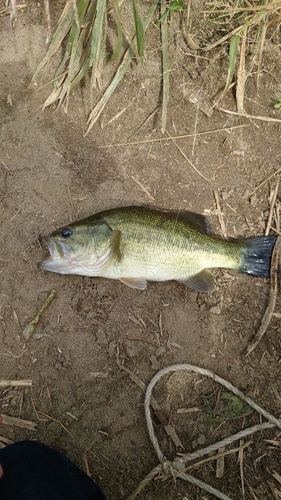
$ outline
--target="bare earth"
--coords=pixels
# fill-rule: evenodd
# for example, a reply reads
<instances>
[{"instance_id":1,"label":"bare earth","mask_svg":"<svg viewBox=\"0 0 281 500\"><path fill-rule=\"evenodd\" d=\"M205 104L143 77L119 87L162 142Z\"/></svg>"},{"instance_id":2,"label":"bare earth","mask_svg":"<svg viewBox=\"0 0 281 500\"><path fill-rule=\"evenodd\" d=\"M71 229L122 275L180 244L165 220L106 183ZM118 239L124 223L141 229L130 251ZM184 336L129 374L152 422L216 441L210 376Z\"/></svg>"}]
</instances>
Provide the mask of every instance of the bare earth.
<instances>
[{"instance_id":1,"label":"bare earth","mask_svg":"<svg viewBox=\"0 0 281 500\"><path fill-rule=\"evenodd\" d=\"M38 238L69 222L108 208L125 205L147 205L169 209L184 209L208 215L214 234L221 235L213 192L218 191L228 237L249 237L263 234L268 217L270 192L276 182L276 177L265 183L249 198L249 194L280 167L280 124L237 117L215 110L209 118L189 98L201 89L200 98L207 104L223 87L227 70L225 55L210 66L206 60L186 55L192 52L181 37L176 45L171 45L171 90L167 130L171 136L191 135L175 142L202 175L198 174L167 135L160 136L160 115L156 114L140 128L159 103L161 64L159 53L151 54L144 68L132 68L88 137L82 138L88 111L88 96L84 87L78 88L72 95L68 112L39 109L50 88L35 92L38 87L30 85L32 73L45 53L45 29L42 5L35 3L19 13L15 30L11 31L8 17L1 18L0 60L0 124L1 128L0 181L1 246L0 261L0 380L32 379L32 388L2 388L0 394L0 413L37 422L37 431L2 424L0 434L9 440L37 439L63 452L84 470L87 461L92 476L101 486L109 500L126 499L158 461L147 432L142 392L118 364L122 364L147 384L158 370L171 364L185 362L207 368L225 378L278 418L281 413L280 317L273 317L263 340L250 356L245 356L247 346L258 329L268 302L269 280L249 277L226 270L215 271L216 289L212 295L199 294L175 282L150 284L144 292L130 289L118 282L75 276L65 276L39 271L37 265L47 254L40 246ZM155 391L155 397L175 429L185 449L176 448L155 416L155 428L161 448L169 460L179 452L192 452L261 421L256 413L219 424L211 422L206 412L176 413L179 408L193 408L218 401L221 387L211 381L181 372L162 378ZM226 456L222 478L216 478L216 461L207 462L190 473L212 485L235 500L242 499L242 483L246 500L280 498L281 484L273 477L274 471L280 473L280 430L273 429L245 439L253 441L244 449L243 464L236 453ZM272 99L281 96L281 48L273 39L266 43L258 94L253 76L247 81L245 106L249 114L281 119L281 111L273 109ZM171 477L152 481L138 498L149 500L214 498L196 487ZM33 342L24 343L21 331L32 319L53 287L57 290L56 298L44 314L35 332L46 335ZM166 140L119 147L102 147L128 141L144 141L159 138ZM220 104L224 108L236 110L231 90ZM115 121L109 121L128 105L126 111ZM43 83L53 75L51 67ZM278 296L276 313L281 309ZM155 40L156 29L149 35Z\"/></svg>"}]
</instances>

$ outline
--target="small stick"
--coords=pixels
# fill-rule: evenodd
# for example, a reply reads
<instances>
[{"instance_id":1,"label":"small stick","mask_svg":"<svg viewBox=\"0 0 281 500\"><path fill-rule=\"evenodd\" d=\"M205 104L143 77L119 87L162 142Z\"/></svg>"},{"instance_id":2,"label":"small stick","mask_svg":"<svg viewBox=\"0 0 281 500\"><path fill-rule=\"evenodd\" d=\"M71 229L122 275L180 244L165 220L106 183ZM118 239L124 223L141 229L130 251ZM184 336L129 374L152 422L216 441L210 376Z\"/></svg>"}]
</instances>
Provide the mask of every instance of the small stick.
<instances>
[{"instance_id":1,"label":"small stick","mask_svg":"<svg viewBox=\"0 0 281 500\"><path fill-rule=\"evenodd\" d=\"M258 499L255 494L251 486L247 480L245 476L245 481L250 491L250 493L252 497L254 500L258 500Z\"/></svg>"},{"instance_id":2,"label":"small stick","mask_svg":"<svg viewBox=\"0 0 281 500\"><path fill-rule=\"evenodd\" d=\"M260 116L250 115L245 112L246 113L241 113L228 110L221 108L217 108L221 111L227 114L243 117L250 119L264 121L266 122L281 123L281 120L273 118Z\"/></svg>"},{"instance_id":3,"label":"small stick","mask_svg":"<svg viewBox=\"0 0 281 500\"><path fill-rule=\"evenodd\" d=\"M154 399L152 395L151 400L151 405L157 417L162 424L166 432L170 437L174 443L177 448L180 447L184 450L184 446L180 440L173 426L169 422L167 417L162 409L155 399ZM146 387L144 383L132 372L129 369L122 365L117 361L119 368L123 370L128 373L130 377L137 386L145 393Z\"/></svg>"},{"instance_id":4,"label":"small stick","mask_svg":"<svg viewBox=\"0 0 281 500\"><path fill-rule=\"evenodd\" d=\"M17 213L8 221L9 223L14 220L16 216L17 216L21 213L21 209L19 209Z\"/></svg>"},{"instance_id":5,"label":"small stick","mask_svg":"<svg viewBox=\"0 0 281 500\"><path fill-rule=\"evenodd\" d=\"M155 201L155 199L150 193L144 185L133 176L130 177L141 187L141 188L147 195L152 201Z\"/></svg>"},{"instance_id":6,"label":"small stick","mask_svg":"<svg viewBox=\"0 0 281 500\"><path fill-rule=\"evenodd\" d=\"M266 228L265 233L266 236L270 234L269 233L273 216L274 206L275 208L276 199L278 192L279 183L280 179L278 178L275 188L273 191L271 198L270 210L269 214Z\"/></svg>"},{"instance_id":7,"label":"small stick","mask_svg":"<svg viewBox=\"0 0 281 500\"><path fill-rule=\"evenodd\" d=\"M106 125L108 125L116 120L129 108L136 98L135 96L128 105L120 111L112 118L108 121Z\"/></svg>"},{"instance_id":8,"label":"small stick","mask_svg":"<svg viewBox=\"0 0 281 500\"><path fill-rule=\"evenodd\" d=\"M273 177L281 172L281 168L279 169L268 177L260 184L249 194L249 198L263 185L269 180Z\"/></svg>"},{"instance_id":9,"label":"small stick","mask_svg":"<svg viewBox=\"0 0 281 500\"><path fill-rule=\"evenodd\" d=\"M75 217L77 217L77 214L72 200L69 185L68 187L68 194L70 203Z\"/></svg>"},{"instance_id":10,"label":"small stick","mask_svg":"<svg viewBox=\"0 0 281 500\"><path fill-rule=\"evenodd\" d=\"M274 471L273 476L281 485L281 476L278 472Z\"/></svg>"},{"instance_id":11,"label":"small stick","mask_svg":"<svg viewBox=\"0 0 281 500\"><path fill-rule=\"evenodd\" d=\"M26 341L32 340L36 340L42 336L44 336L39 334L35 335L34 334L36 327L43 313L50 304L54 298L56 293L56 289L53 289L50 293L38 312L31 322L25 327L22 333L23 336Z\"/></svg>"},{"instance_id":12,"label":"small stick","mask_svg":"<svg viewBox=\"0 0 281 500\"><path fill-rule=\"evenodd\" d=\"M212 182L202 174L185 154L175 141L173 137L171 137L169 133L166 130L166 132L168 136L169 137L180 152L182 155L191 166L202 178L208 182ZM192 135L195 137L200 134L198 133L194 134Z\"/></svg>"},{"instance_id":13,"label":"small stick","mask_svg":"<svg viewBox=\"0 0 281 500\"><path fill-rule=\"evenodd\" d=\"M0 380L0 387L15 386L32 386L32 380Z\"/></svg>"},{"instance_id":14,"label":"small stick","mask_svg":"<svg viewBox=\"0 0 281 500\"><path fill-rule=\"evenodd\" d=\"M2 414L0 414L0 424L13 425L20 427L25 428L29 430L35 431L36 429L37 424L34 422L14 417L12 417Z\"/></svg>"},{"instance_id":15,"label":"small stick","mask_svg":"<svg viewBox=\"0 0 281 500\"><path fill-rule=\"evenodd\" d=\"M274 312L278 289L277 282L277 273L280 255L281 247L281 237L278 235L275 245L272 256L271 266L270 273L270 285L269 300L268 305L262 320L260 327L253 340L248 346L246 356L248 356L256 347L262 338L267 329L270 322L272 316Z\"/></svg>"},{"instance_id":16,"label":"small stick","mask_svg":"<svg viewBox=\"0 0 281 500\"><path fill-rule=\"evenodd\" d=\"M214 196L216 201L218 217L221 228L222 233L224 238L226 239L227 237L227 233L225 225L223 218L221 209L219 200L219 196L217 191L214 191Z\"/></svg>"},{"instance_id":17,"label":"small stick","mask_svg":"<svg viewBox=\"0 0 281 500\"><path fill-rule=\"evenodd\" d=\"M86 454L86 452L85 452L82 457L83 457L83 459L85 467L85 471L88 476L91 477L91 475L88 462Z\"/></svg>"},{"instance_id":18,"label":"small stick","mask_svg":"<svg viewBox=\"0 0 281 500\"><path fill-rule=\"evenodd\" d=\"M181 414L197 412L201 412L202 410L200 408L196 407L192 407L188 408L178 408L176 412L177 414Z\"/></svg>"},{"instance_id":19,"label":"small stick","mask_svg":"<svg viewBox=\"0 0 281 500\"><path fill-rule=\"evenodd\" d=\"M59 424L73 439L75 439L74 437L68 430L60 421L41 411L37 411L37 414L40 414L53 421Z\"/></svg>"},{"instance_id":20,"label":"small stick","mask_svg":"<svg viewBox=\"0 0 281 500\"><path fill-rule=\"evenodd\" d=\"M225 447L222 447L218 449L218 454L216 470L216 478L222 478L224 473L224 457L223 452L225 451Z\"/></svg>"},{"instance_id":21,"label":"small stick","mask_svg":"<svg viewBox=\"0 0 281 500\"><path fill-rule=\"evenodd\" d=\"M159 346L158 344L154 342L143 338L135 337L131 337L126 334L125 338L129 340L137 341L141 341L142 342L147 343L154 346L158 348Z\"/></svg>"},{"instance_id":22,"label":"small stick","mask_svg":"<svg viewBox=\"0 0 281 500\"><path fill-rule=\"evenodd\" d=\"M240 50L240 54L239 65L237 73L237 85L236 92L237 112L244 114L244 99L245 85L248 75L246 74L245 65L246 39L247 41L247 26L243 33L242 37L242 41Z\"/></svg>"},{"instance_id":23,"label":"small stick","mask_svg":"<svg viewBox=\"0 0 281 500\"><path fill-rule=\"evenodd\" d=\"M11 8L7 7L0 10L0 17L2 17L6 16L10 14L10 9ZM23 5L18 5L16 6L16 10L21 10L27 7L29 5L25 4L21 4Z\"/></svg>"}]
</instances>

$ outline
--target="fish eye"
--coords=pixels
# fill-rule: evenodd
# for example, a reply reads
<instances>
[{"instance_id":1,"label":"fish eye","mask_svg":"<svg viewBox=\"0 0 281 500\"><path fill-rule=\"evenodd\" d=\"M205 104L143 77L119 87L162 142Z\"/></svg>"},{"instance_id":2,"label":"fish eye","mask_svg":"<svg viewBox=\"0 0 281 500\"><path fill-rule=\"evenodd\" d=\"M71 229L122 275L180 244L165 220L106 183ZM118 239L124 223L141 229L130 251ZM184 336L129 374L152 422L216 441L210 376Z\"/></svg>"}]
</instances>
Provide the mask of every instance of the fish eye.
<instances>
[{"instance_id":1,"label":"fish eye","mask_svg":"<svg viewBox=\"0 0 281 500\"><path fill-rule=\"evenodd\" d=\"M68 238L73 234L73 230L71 228L67 227L68 228L64 228L61 232L62 237L64 238Z\"/></svg>"}]
</instances>

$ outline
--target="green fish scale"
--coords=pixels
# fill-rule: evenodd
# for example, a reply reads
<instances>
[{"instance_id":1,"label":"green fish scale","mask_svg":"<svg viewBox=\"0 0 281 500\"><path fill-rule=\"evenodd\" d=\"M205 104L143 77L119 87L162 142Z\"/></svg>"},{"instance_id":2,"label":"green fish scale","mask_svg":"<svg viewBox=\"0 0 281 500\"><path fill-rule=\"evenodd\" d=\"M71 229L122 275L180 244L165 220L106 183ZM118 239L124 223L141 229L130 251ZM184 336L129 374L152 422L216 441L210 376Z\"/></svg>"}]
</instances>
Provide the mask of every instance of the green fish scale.
<instances>
[{"instance_id":1,"label":"green fish scale","mask_svg":"<svg viewBox=\"0 0 281 500\"><path fill-rule=\"evenodd\" d=\"M174 215L168 213L154 212L135 207L127 207L123 209L109 210L89 218L88 223L95 223L99 219L104 220L112 229L121 231L121 243L120 247L122 258L120 263L115 263L115 272L123 272L122 276L137 276L146 275L147 279L181 279L194 274L205 268L225 267L235 269L239 269L241 257L241 246L236 242L229 242L209 236L195 229L184 222L176 219Z\"/></svg>"}]
</instances>

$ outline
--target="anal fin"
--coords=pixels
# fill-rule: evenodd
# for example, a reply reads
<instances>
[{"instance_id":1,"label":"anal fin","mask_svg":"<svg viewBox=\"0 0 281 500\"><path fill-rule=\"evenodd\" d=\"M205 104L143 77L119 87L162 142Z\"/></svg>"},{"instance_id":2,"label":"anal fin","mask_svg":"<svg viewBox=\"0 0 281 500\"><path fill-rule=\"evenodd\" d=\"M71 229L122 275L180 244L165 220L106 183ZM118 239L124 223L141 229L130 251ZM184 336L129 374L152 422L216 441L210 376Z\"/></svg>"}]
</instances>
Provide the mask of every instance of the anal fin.
<instances>
[{"instance_id":1,"label":"anal fin","mask_svg":"<svg viewBox=\"0 0 281 500\"><path fill-rule=\"evenodd\" d=\"M147 281L143 278L119 278L120 281L126 285L130 287L135 289L142 290L146 289L147 283Z\"/></svg>"},{"instance_id":2,"label":"anal fin","mask_svg":"<svg viewBox=\"0 0 281 500\"><path fill-rule=\"evenodd\" d=\"M214 282L213 274L209 270L205 269L204 270L194 275L183 280L179 280L179 282L199 292L202 292L209 293L213 292L215 287Z\"/></svg>"}]
</instances>

